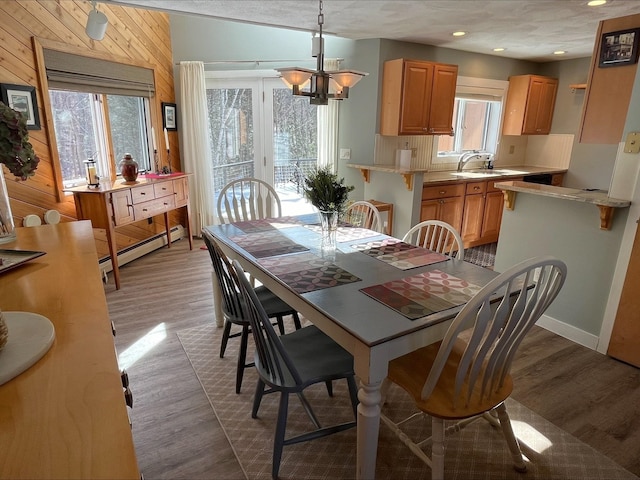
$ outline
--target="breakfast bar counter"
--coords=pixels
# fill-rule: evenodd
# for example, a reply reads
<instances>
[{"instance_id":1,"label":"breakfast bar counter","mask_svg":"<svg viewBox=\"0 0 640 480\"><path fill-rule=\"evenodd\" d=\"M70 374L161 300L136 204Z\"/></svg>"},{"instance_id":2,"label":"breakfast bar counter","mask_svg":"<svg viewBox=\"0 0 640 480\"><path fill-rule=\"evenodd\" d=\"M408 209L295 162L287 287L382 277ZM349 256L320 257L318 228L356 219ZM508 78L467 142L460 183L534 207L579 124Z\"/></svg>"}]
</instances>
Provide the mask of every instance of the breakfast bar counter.
<instances>
[{"instance_id":1,"label":"breakfast bar counter","mask_svg":"<svg viewBox=\"0 0 640 480\"><path fill-rule=\"evenodd\" d=\"M515 208L516 193L519 192L591 204L598 206L600 213L600 229L607 230L610 228L614 210L616 208L623 208L628 207L631 203L630 201L609 197L606 191L596 190L559 187L548 185L535 184L519 181L496 182L495 187L503 190L505 197L505 208L512 210Z\"/></svg>"}]
</instances>

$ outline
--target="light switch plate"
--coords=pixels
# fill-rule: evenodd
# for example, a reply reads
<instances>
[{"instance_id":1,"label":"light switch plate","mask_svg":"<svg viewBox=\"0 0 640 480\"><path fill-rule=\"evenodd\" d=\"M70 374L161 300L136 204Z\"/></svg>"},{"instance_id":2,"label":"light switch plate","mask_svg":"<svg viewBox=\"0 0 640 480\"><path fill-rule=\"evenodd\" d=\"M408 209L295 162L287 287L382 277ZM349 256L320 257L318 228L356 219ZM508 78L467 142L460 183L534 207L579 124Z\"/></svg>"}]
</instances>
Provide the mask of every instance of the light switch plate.
<instances>
[{"instance_id":1,"label":"light switch plate","mask_svg":"<svg viewBox=\"0 0 640 480\"><path fill-rule=\"evenodd\" d=\"M345 160L350 160L351 158L351 149L347 148L341 148L340 151L340 159Z\"/></svg>"},{"instance_id":2,"label":"light switch plate","mask_svg":"<svg viewBox=\"0 0 640 480\"><path fill-rule=\"evenodd\" d=\"M624 153L640 153L640 132L630 132L627 136L624 148Z\"/></svg>"}]
</instances>

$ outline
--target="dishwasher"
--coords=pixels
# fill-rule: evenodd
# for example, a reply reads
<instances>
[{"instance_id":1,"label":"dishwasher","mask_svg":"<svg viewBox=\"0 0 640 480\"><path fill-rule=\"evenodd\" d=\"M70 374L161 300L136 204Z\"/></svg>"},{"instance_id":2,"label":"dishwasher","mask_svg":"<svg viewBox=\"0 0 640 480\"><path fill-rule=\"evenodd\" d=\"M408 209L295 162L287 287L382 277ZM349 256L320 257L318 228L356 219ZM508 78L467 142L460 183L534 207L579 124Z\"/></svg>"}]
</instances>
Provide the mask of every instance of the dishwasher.
<instances>
[{"instance_id":1,"label":"dishwasher","mask_svg":"<svg viewBox=\"0 0 640 480\"><path fill-rule=\"evenodd\" d=\"M523 181L531 183L543 184L548 185L552 185L552 174L533 174L524 176Z\"/></svg>"}]
</instances>

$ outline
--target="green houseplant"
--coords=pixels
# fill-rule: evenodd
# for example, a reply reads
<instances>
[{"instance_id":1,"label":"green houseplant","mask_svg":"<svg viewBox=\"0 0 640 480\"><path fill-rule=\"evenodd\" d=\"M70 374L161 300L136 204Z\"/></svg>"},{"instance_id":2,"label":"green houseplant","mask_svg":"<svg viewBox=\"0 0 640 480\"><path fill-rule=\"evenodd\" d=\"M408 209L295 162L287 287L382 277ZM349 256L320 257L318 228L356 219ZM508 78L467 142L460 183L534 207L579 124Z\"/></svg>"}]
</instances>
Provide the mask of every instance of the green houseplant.
<instances>
[{"instance_id":1,"label":"green houseplant","mask_svg":"<svg viewBox=\"0 0 640 480\"><path fill-rule=\"evenodd\" d=\"M21 113L14 110L0 101L0 163L4 164L14 176L24 180L34 175L39 161L29 141L29 137L25 118Z\"/></svg>"},{"instance_id":2,"label":"green houseplant","mask_svg":"<svg viewBox=\"0 0 640 480\"><path fill-rule=\"evenodd\" d=\"M348 194L356 187L344 185L344 178L340 178L328 167L321 167L316 169L305 177L303 189L305 198L307 198L311 204L319 210L322 236L322 249L331 250L335 248L338 217L344 212L348 198Z\"/></svg>"},{"instance_id":3,"label":"green houseplant","mask_svg":"<svg viewBox=\"0 0 640 480\"><path fill-rule=\"evenodd\" d=\"M337 174L333 173L329 167L321 167L316 169L306 176L304 183L304 195L310 202L314 206L320 211L336 211L343 214L348 198L348 194L356 187L344 185L344 178L338 178Z\"/></svg>"},{"instance_id":4,"label":"green houseplant","mask_svg":"<svg viewBox=\"0 0 640 480\"><path fill-rule=\"evenodd\" d=\"M39 159L35 153L29 139L26 121L22 114L12 109L0 101L0 164L4 164L13 175L19 179L24 180L35 174ZM8 193L4 177L4 172L0 172L0 243L6 243L14 240L16 235L10 205Z\"/></svg>"}]
</instances>

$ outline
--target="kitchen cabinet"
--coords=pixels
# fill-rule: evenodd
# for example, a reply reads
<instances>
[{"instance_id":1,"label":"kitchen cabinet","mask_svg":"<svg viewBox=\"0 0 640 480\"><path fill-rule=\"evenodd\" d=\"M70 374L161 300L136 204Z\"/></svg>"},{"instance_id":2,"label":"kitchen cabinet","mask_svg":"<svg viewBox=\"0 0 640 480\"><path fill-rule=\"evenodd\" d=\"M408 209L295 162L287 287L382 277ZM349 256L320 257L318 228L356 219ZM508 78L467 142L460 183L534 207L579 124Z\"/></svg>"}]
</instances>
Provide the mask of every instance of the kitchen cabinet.
<instances>
[{"instance_id":1,"label":"kitchen cabinet","mask_svg":"<svg viewBox=\"0 0 640 480\"><path fill-rule=\"evenodd\" d=\"M550 132L558 84L558 79L535 75L510 76L503 126L503 135L546 135Z\"/></svg>"},{"instance_id":2,"label":"kitchen cabinet","mask_svg":"<svg viewBox=\"0 0 640 480\"><path fill-rule=\"evenodd\" d=\"M453 65L422 61L398 59L385 62L383 74L380 131L381 135L453 135L452 123L458 67Z\"/></svg>"},{"instance_id":3,"label":"kitchen cabinet","mask_svg":"<svg viewBox=\"0 0 640 480\"><path fill-rule=\"evenodd\" d=\"M450 224L459 231L461 230L463 214L465 185L461 183L452 183L429 187L423 187L420 221L429 220L439 220Z\"/></svg>"},{"instance_id":4,"label":"kitchen cabinet","mask_svg":"<svg viewBox=\"0 0 640 480\"><path fill-rule=\"evenodd\" d=\"M499 235L502 217L504 202L503 192L495 187L495 183L501 180L490 180L486 181L470 182L466 184L462 222L461 235L465 248L496 242ZM511 180L522 180L520 176Z\"/></svg>"}]
</instances>

